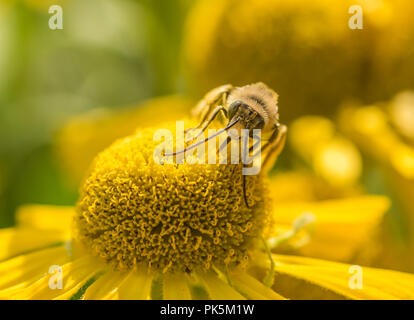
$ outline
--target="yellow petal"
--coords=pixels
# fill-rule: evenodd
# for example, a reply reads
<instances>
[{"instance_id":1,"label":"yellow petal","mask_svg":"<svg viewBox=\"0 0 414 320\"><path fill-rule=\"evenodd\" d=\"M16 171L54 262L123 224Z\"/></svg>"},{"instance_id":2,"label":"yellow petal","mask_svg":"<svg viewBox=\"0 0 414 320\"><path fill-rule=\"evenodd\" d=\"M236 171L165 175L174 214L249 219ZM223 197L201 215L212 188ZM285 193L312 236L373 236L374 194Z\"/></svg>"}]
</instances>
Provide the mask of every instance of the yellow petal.
<instances>
[{"instance_id":1,"label":"yellow petal","mask_svg":"<svg viewBox=\"0 0 414 320\"><path fill-rule=\"evenodd\" d=\"M270 178L270 185L271 195L277 205L284 202L304 202L320 200L340 198L356 196L360 195L361 191L358 186L340 187L342 188L335 187L319 176L309 171L296 170L292 171L280 172Z\"/></svg>"},{"instance_id":2,"label":"yellow petal","mask_svg":"<svg viewBox=\"0 0 414 320\"><path fill-rule=\"evenodd\" d=\"M126 278L127 274L119 272L107 272L102 276L97 279L93 284L86 289L83 299L88 300L107 300L112 298L116 293L117 288L118 290L118 285Z\"/></svg>"},{"instance_id":3,"label":"yellow petal","mask_svg":"<svg viewBox=\"0 0 414 320\"><path fill-rule=\"evenodd\" d=\"M89 256L85 256L72 262L69 262L61 266L61 271L62 289L57 288L53 288L52 284L56 284L57 282L59 273L47 274L40 279L19 292L12 297L12 299L32 299L37 300L60 299L69 299L90 279L101 270L99 265L93 257Z\"/></svg>"},{"instance_id":4,"label":"yellow petal","mask_svg":"<svg viewBox=\"0 0 414 320\"><path fill-rule=\"evenodd\" d=\"M276 271L282 274L286 274L295 278L304 280L337 293L351 299L414 299L414 275L395 271L355 266L334 262L330 262L317 259L293 256L274 255L274 259L276 264ZM358 270L361 270L361 287L353 286Z\"/></svg>"},{"instance_id":5,"label":"yellow petal","mask_svg":"<svg viewBox=\"0 0 414 320\"><path fill-rule=\"evenodd\" d=\"M55 230L70 233L72 223L72 219L75 213L74 207L66 206L37 205L36 205L26 205L19 207L16 213L16 217L17 225L23 227L28 227L37 229L42 230Z\"/></svg>"},{"instance_id":6,"label":"yellow petal","mask_svg":"<svg viewBox=\"0 0 414 320\"><path fill-rule=\"evenodd\" d=\"M166 300L191 300L191 294L188 285L187 280L185 275L180 273L174 274L170 274L166 273L163 278L163 298Z\"/></svg>"},{"instance_id":7,"label":"yellow petal","mask_svg":"<svg viewBox=\"0 0 414 320\"><path fill-rule=\"evenodd\" d=\"M276 204L274 215L277 224L283 225L292 224L297 217L305 213L311 213L315 218L313 235L308 243L300 249L300 254L316 257L340 261L345 261L350 258L357 248L363 243L368 240L372 232L378 225L387 209L391 206L388 198L381 196L361 196L361 197L315 202L293 203Z\"/></svg>"},{"instance_id":8,"label":"yellow petal","mask_svg":"<svg viewBox=\"0 0 414 320\"><path fill-rule=\"evenodd\" d=\"M229 274L232 284L237 290L250 299L257 300L284 300L285 298L278 294L270 288L266 286L262 283L253 277L244 272L235 272Z\"/></svg>"},{"instance_id":9,"label":"yellow petal","mask_svg":"<svg viewBox=\"0 0 414 320\"><path fill-rule=\"evenodd\" d=\"M17 255L36 249L41 248L65 241L69 238L66 233L59 231L48 231L48 232L26 228L8 228L0 230L0 261L4 260Z\"/></svg>"},{"instance_id":10,"label":"yellow petal","mask_svg":"<svg viewBox=\"0 0 414 320\"><path fill-rule=\"evenodd\" d=\"M153 276L145 269L140 269L137 271L131 271L127 277L120 283L116 292L111 298L113 299L126 300L145 300L149 298L152 280Z\"/></svg>"},{"instance_id":11,"label":"yellow petal","mask_svg":"<svg viewBox=\"0 0 414 320\"><path fill-rule=\"evenodd\" d=\"M272 199L277 203L297 201L311 201L316 200L315 187L314 188L315 182L317 178L308 173L297 171L292 171L288 172L282 172L277 174L270 179L270 187Z\"/></svg>"},{"instance_id":12,"label":"yellow petal","mask_svg":"<svg viewBox=\"0 0 414 320\"><path fill-rule=\"evenodd\" d=\"M211 272L208 273L199 273L198 275L203 281L206 289L211 299L216 300L245 300L247 299L232 287L220 279L219 279L217 275Z\"/></svg>"},{"instance_id":13,"label":"yellow petal","mask_svg":"<svg viewBox=\"0 0 414 320\"><path fill-rule=\"evenodd\" d=\"M51 265L62 265L70 260L70 258L65 247L63 246L53 248L36 251L32 253L13 258L0 263L0 298L5 299L11 298L10 293L13 293L25 288L48 273Z\"/></svg>"}]
</instances>

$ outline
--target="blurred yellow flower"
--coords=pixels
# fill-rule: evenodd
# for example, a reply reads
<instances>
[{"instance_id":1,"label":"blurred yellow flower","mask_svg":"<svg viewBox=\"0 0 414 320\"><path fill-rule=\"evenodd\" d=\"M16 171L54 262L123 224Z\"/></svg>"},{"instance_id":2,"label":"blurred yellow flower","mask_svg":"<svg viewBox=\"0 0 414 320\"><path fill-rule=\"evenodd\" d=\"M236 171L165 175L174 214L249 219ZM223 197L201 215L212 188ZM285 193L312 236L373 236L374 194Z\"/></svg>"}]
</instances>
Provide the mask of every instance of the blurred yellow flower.
<instances>
[{"instance_id":1,"label":"blurred yellow flower","mask_svg":"<svg viewBox=\"0 0 414 320\"><path fill-rule=\"evenodd\" d=\"M304 116L294 121L291 125L288 140L294 151L304 158L310 165L313 168L314 172L334 187L339 188L348 188L357 185L362 172L362 161L360 153L353 143L337 133L334 123L330 120L326 118L318 116Z\"/></svg>"},{"instance_id":2,"label":"blurred yellow flower","mask_svg":"<svg viewBox=\"0 0 414 320\"><path fill-rule=\"evenodd\" d=\"M299 115L317 113L332 114L343 99L354 97L364 97L367 77L369 78L369 61L373 43L375 39L377 19L383 20L387 10L380 0L361 1L342 0L336 1L334 6L330 0L318 0L314 1L300 0L286 1L276 0L202 0L197 2L189 17L186 27L184 45L184 51L191 87L199 94L226 82L238 85L259 81L266 82L280 93L281 117L288 121ZM351 16L348 12L350 5L360 4L363 8L365 28L361 30L351 30L348 25L348 20Z\"/></svg>"},{"instance_id":3,"label":"blurred yellow flower","mask_svg":"<svg viewBox=\"0 0 414 320\"><path fill-rule=\"evenodd\" d=\"M300 169L297 170L277 172L271 179L271 187L276 190L278 185L282 185L285 187L272 195L277 203L290 202L304 202L343 198L361 195L363 190L359 186L354 186L350 188L335 187L319 176L310 170Z\"/></svg>"},{"instance_id":4,"label":"blurred yellow flower","mask_svg":"<svg viewBox=\"0 0 414 320\"><path fill-rule=\"evenodd\" d=\"M292 246L291 242L298 241L297 237L284 242L283 249L289 252L295 252L305 256L315 257L338 261L350 261L355 253L355 250L365 244L373 235L380 223L384 213L388 210L390 203L386 197L365 195L363 196L340 199L309 202L295 202L275 203L274 219L278 229L285 225L285 229L303 214L311 215L313 219L309 241L303 243L299 246Z\"/></svg>"},{"instance_id":5,"label":"blurred yellow flower","mask_svg":"<svg viewBox=\"0 0 414 320\"><path fill-rule=\"evenodd\" d=\"M409 179L413 179L413 147L405 142L394 129L391 125L388 114L382 108L376 105L371 105L358 108L352 107L348 107L343 110L340 117L340 125L343 131L353 138L356 143L372 156L385 164L390 166L399 174L403 177Z\"/></svg>"},{"instance_id":6,"label":"blurred yellow flower","mask_svg":"<svg viewBox=\"0 0 414 320\"><path fill-rule=\"evenodd\" d=\"M402 117L400 112L407 115L407 110L414 106L409 103L407 93L398 96L389 103L383 105L357 106L348 106L343 109L339 118L340 126L343 132L353 139L369 158L379 165L396 198L402 206L401 222L406 230L406 244L402 247L398 240L387 237L382 240L387 250L395 253L395 257L387 257L388 261L382 261L386 266L401 265L401 256L396 253L403 251L410 255L414 249L414 237L412 236L414 228L414 208L412 200L414 196L414 147L408 138L410 117ZM413 261L405 259L403 269L408 270L414 270ZM390 254L379 253L384 257Z\"/></svg>"},{"instance_id":7,"label":"blurred yellow flower","mask_svg":"<svg viewBox=\"0 0 414 320\"><path fill-rule=\"evenodd\" d=\"M165 97L156 98L121 111L112 111L105 109L94 110L88 113L80 115L69 120L67 124L57 133L55 140L55 146L57 157L64 171L73 182L77 184L81 180L94 157L101 151L107 147L116 139L123 137L132 133L139 127L144 128L164 121L173 120L187 115L192 105L189 100L180 96L167 96Z\"/></svg>"},{"instance_id":8,"label":"blurred yellow flower","mask_svg":"<svg viewBox=\"0 0 414 320\"><path fill-rule=\"evenodd\" d=\"M391 120L394 125L402 135L409 139L414 143L414 91L406 91L398 94L391 102L389 106L389 111Z\"/></svg>"},{"instance_id":9,"label":"blurred yellow flower","mask_svg":"<svg viewBox=\"0 0 414 320\"><path fill-rule=\"evenodd\" d=\"M316 171L323 177L334 185L344 186L348 186L356 183L360 177L362 169L362 161L359 152L351 142L345 139L337 138L324 145L316 151L314 158L313 165Z\"/></svg>"},{"instance_id":10,"label":"blurred yellow flower","mask_svg":"<svg viewBox=\"0 0 414 320\"><path fill-rule=\"evenodd\" d=\"M414 89L414 25L412 17L414 14L414 3L410 0L383 0L382 2L387 8L387 14L381 18L381 25L378 26L380 30L379 34L376 38L375 49L371 51L371 64L372 76L370 81L369 96L369 101L374 101L388 99L402 90Z\"/></svg>"},{"instance_id":11,"label":"blurred yellow flower","mask_svg":"<svg viewBox=\"0 0 414 320\"><path fill-rule=\"evenodd\" d=\"M219 299L281 299L307 296L308 291L299 290L291 291L280 279L303 284L304 288L311 286L308 297L315 297L315 291L325 292L321 297L357 299L414 299L414 276L394 271L363 267L363 287L355 291L350 284L353 270L350 265L309 258L266 253L263 237L276 253L280 245L298 238L312 224L317 242L311 246L312 234L303 248L316 256L341 252L343 260L367 235L367 231L377 224L389 204L387 198L374 196L318 203L295 203L278 206L268 197L284 186L267 191L266 178L263 174L249 178L248 193L255 203L249 208L244 206L242 192L241 165L157 165L153 159L153 150L157 143L153 141L154 128L147 128L118 141L98 155L82 188L77 209L41 206L26 206L17 212L18 227L0 230L0 297L4 299ZM61 290L52 290L51 286L59 273L61 277ZM173 128L174 122L165 128Z\"/></svg>"}]
</instances>

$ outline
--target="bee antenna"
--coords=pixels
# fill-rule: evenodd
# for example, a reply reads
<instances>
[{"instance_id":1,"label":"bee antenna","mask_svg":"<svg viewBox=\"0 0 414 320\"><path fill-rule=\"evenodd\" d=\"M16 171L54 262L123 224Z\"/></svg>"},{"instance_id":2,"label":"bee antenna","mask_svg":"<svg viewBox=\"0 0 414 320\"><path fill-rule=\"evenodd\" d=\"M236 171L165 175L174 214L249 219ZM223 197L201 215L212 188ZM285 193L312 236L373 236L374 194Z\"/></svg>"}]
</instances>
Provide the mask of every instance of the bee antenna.
<instances>
[{"instance_id":1,"label":"bee antenna","mask_svg":"<svg viewBox=\"0 0 414 320\"><path fill-rule=\"evenodd\" d=\"M208 137L203 140L193 144L180 151L175 152L166 154L163 156L172 156L183 153L187 151L195 148L200 145L217 136L221 134L235 125L240 119L241 118L238 118L233 121L229 123L226 127L221 129L215 133Z\"/></svg>"}]
</instances>

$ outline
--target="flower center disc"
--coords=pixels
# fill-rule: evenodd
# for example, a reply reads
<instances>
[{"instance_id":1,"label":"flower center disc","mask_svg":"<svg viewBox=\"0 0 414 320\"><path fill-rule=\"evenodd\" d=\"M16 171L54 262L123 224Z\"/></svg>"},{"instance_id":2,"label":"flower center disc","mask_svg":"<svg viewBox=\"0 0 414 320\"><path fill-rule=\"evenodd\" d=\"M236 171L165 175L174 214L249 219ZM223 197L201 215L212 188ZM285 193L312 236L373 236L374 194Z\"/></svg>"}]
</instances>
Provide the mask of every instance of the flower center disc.
<instances>
[{"instance_id":1,"label":"flower center disc","mask_svg":"<svg viewBox=\"0 0 414 320\"><path fill-rule=\"evenodd\" d=\"M242 165L204 164L156 164L153 159L153 150L160 143L152 141L155 130L147 129L134 135L118 141L98 155L81 190L75 221L75 237L86 245L96 255L115 265L118 269L132 269L139 264L144 264L153 269L165 271L170 270L190 271L197 268L208 269L212 264L219 265L240 264L248 259L248 251L268 222L268 203L263 196L267 194L261 175L247 177L247 193L251 207L247 209L243 198L242 175ZM175 132L175 126L166 127Z\"/></svg>"}]
</instances>

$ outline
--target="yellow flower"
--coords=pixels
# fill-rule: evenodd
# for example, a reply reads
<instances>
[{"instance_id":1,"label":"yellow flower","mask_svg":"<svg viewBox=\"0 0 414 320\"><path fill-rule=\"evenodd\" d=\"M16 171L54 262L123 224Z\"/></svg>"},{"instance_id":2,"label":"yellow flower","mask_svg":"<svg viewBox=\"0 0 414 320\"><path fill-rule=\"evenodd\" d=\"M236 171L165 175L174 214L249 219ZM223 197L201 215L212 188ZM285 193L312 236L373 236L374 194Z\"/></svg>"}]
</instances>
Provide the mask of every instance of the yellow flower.
<instances>
[{"instance_id":1,"label":"yellow flower","mask_svg":"<svg viewBox=\"0 0 414 320\"><path fill-rule=\"evenodd\" d=\"M355 253L355 249L361 247L372 237L376 227L378 227L383 215L388 209L390 205L389 200L385 197L364 195L366 196L353 197L335 200L294 202L275 203L274 218L276 226L275 231L281 228L288 229L288 226L292 224L292 219L296 216L296 223L300 222L300 216L307 215L313 217L314 221L311 226L312 228L309 241L301 244L294 252L307 256L347 262L350 261ZM297 240L300 235L303 239L303 235L298 234L293 237L284 243L284 250Z\"/></svg>"},{"instance_id":2,"label":"yellow flower","mask_svg":"<svg viewBox=\"0 0 414 320\"><path fill-rule=\"evenodd\" d=\"M362 161L361 156L358 150L351 141L337 133L335 126L332 121L326 118L318 116L303 116L292 123L290 127L289 137L289 141L294 151L300 155L311 165L315 173L324 179L332 186L340 189L344 189L354 187L358 182L362 172Z\"/></svg>"},{"instance_id":3,"label":"yellow flower","mask_svg":"<svg viewBox=\"0 0 414 320\"><path fill-rule=\"evenodd\" d=\"M371 50L372 54L372 63L371 61L372 76L369 89L369 101L375 101L389 99L400 91L408 89L414 89L414 26L412 17L414 13L414 3L410 0L386 0L382 2L388 7L386 14L382 15L379 27L380 32L376 40L375 49Z\"/></svg>"},{"instance_id":4,"label":"yellow flower","mask_svg":"<svg viewBox=\"0 0 414 320\"><path fill-rule=\"evenodd\" d=\"M403 230L407 230L406 245L402 248L400 243L388 238L391 244L386 243L383 245L394 247L390 252L394 254L384 262L388 266L401 265L401 251L411 254L414 249L414 239L412 235L414 228L414 208L412 199L414 195L414 147L410 138L410 130L408 125L410 109L414 110L411 94L407 93L399 95L389 103L383 105L372 105L359 107L349 106L342 111L339 118L340 125L343 131L352 138L367 155L378 164L398 200L402 205ZM414 263L410 260L404 259L403 268L407 270L414 270Z\"/></svg>"},{"instance_id":5,"label":"yellow flower","mask_svg":"<svg viewBox=\"0 0 414 320\"><path fill-rule=\"evenodd\" d=\"M248 196L255 205L250 209L243 205L242 196L242 165L172 164L161 165L154 161L153 153L159 142L153 141L154 130L142 130L135 136L119 141L103 152L97 157L91 170L83 185L77 209L78 214L75 219L75 229L77 238L99 256L115 264L118 269L132 268L136 265L144 262L150 266L165 272L169 270L190 271L197 267L203 266L207 269L219 262L228 264L235 263L239 264L246 260L251 239L262 233L264 228L269 222L269 201L265 201L266 191L262 175L248 177ZM168 130L175 131L175 122L173 126L164 126Z\"/></svg>"},{"instance_id":6,"label":"yellow flower","mask_svg":"<svg viewBox=\"0 0 414 320\"><path fill-rule=\"evenodd\" d=\"M278 203L287 202L305 202L344 198L351 197L355 197L362 194L362 192L359 186L355 186L350 188L338 188L333 186L325 180L311 171L306 169L298 169L296 170L279 172L272 176L271 183L272 188L277 189L277 186L283 185L283 190L280 190L272 195L273 199Z\"/></svg>"},{"instance_id":7,"label":"yellow flower","mask_svg":"<svg viewBox=\"0 0 414 320\"><path fill-rule=\"evenodd\" d=\"M55 146L57 158L70 179L77 185L84 175L94 157L101 151L107 147L115 140L130 134L134 132L137 127L144 128L165 121L173 120L185 116L191 107L189 100L179 96L165 96L167 97L156 98L120 111L112 111L105 109L94 110L91 112L83 114L69 120L67 124L57 133L55 140Z\"/></svg>"},{"instance_id":8,"label":"yellow flower","mask_svg":"<svg viewBox=\"0 0 414 320\"><path fill-rule=\"evenodd\" d=\"M392 122L397 129L399 133L414 143L414 91L405 91L397 94L390 104L389 109L390 118Z\"/></svg>"},{"instance_id":9,"label":"yellow flower","mask_svg":"<svg viewBox=\"0 0 414 320\"><path fill-rule=\"evenodd\" d=\"M382 215L389 203L382 197L367 197L316 204L299 204L272 209L273 205L268 196L278 189L267 191L266 177L262 174L249 177L247 184L251 205L248 209L244 204L242 193L241 165L158 164L153 161L153 151L157 143L152 140L155 129L144 129L115 143L97 156L83 185L76 209L41 206L24 207L17 212L18 227L0 230L0 299L166 299L279 299L301 297L307 293L302 290L288 291L291 287L282 285L286 280L309 288L309 297L315 297L318 290L323 289L324 297L360 299L414 299L414 275L392 271L363 267L362 288L352 288L352 269L349 265L310 258L272 254L263 243L263 239L276 250L281 239L288 241L303 231L310 224L315 224L319 239L328 251L327 243L332 244L331 249L352 248L366 226L371 227ZM277 219L283 219L286 232L292 222L291 236L277 232ZM304 212L312 219L295 218Z\"/></svg>"},{"instance_id":10,"label":"yellow flower","mask_svg":"<svg viewBox=\"0 0 414 320\"><path fill-rule=\"evenodd\" d=\"M340 123L344 131L348 134L369 154L383 163L389 166L405 179L412 180L414 177L414 150L413 146L406 142L399 135L392 126L389 115L380 107L376 105L371 105L358 108L350 107L344 109L340 117ZM399 121L395 112L399 112L393 108L394 121ZM403 125L400 121L398 124ZM404 119L406 122L408 119Z\"/></svg>"},{"instance_id":11,"label":"yellow flower","mask_svg":"<svg viewBox=\"0 0 414 320\"><path fill-rule=\"evenodd\" d=\"M277 90L281 97L280 104L283 108L281 116L288 121L299 115L317 113L331 114L343 99L351 97L364 97L368 69L364 68L371 52L376 27L369 19L385 9L378 5L381 1L354 1L342 0L336 1L334 6L330 0L318 0L314 1L300 0L286 1L278 0L202 0L197 2L189 17L186 29L184 44L184 52L188 67L189 79L194 91L200 94L225 82L242 85L260 80L265 82ZM362 4L365 24L364 30L351 30L348 25L348 20L351 16L348 12L350 5Z\"/></svg>"}]
</instances>

